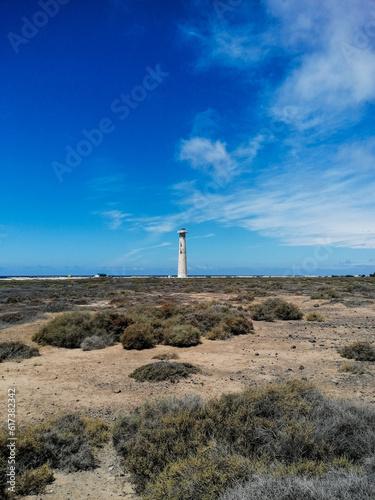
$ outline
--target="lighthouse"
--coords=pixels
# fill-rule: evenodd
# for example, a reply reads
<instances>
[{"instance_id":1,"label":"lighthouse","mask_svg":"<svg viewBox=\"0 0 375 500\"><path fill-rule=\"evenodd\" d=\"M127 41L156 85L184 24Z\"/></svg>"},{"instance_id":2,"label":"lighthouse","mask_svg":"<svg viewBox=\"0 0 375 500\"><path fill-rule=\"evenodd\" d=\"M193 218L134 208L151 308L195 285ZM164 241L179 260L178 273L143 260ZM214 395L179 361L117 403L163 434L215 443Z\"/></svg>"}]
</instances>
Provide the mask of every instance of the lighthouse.
<instances>
[{"instance_id":1,"label":"lighthouse","mask_svg":"<svg viewBox=\"0 0 375 500\"><path fill-rule=\"evenodd\" d=\"M180 278L187 278L187 269L186 246L186 236L187 232L185 228L183 226L179 232L178 230L179 238L179 245L178 268L178 273L177 277Z\"/></svg>"}]
</instances>

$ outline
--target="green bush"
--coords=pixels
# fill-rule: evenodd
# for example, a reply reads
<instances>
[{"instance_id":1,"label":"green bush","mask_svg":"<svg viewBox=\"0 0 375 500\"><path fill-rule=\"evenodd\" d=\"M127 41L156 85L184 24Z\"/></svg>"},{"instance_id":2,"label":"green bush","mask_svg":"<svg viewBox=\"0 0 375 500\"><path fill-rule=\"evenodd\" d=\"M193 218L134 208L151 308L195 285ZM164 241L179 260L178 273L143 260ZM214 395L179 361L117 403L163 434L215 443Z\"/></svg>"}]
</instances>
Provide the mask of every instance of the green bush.
<instances>
[{"instance_id":1,"label":"green bush","mask_svg":"<svg viewBox=\"0 0 375 500\"><path fill-rule=\"evenodd\" d=\"M177 347L186 347L195 346L200 343L200 333L198 328L186 324L184 325L174 325L170 330L166 332L165 337L164 335L165 344Z\"/></svg>"},{"instance_id":2,"label":"green bush","mask_svg":"<svg viewBox=\"0 0 375 500\"><path fill-rule=\"evenodd\" d=\"M375 413L373 409L342 402L329 401L310 384L295 380L284 384L262 388L250 388L241 393L226 395L204 402L196 398L184 400L171 399L148 402L126 417L121 417L115 424L113 436L114 445L124 460L125 469L129 471L137 491L145 498L184 500L200 498L216 499L225 487L243 479L251 474L269 474L273 476L290 475L317 476L337 469L352 470L375 462ZM212 453L205 452L210 449L216 451Z\"/></svg>"},{"instance_id":3,"label":"green bush","mask_svg":"<svg viewBox=\"0 0 375 500\"><path fill-rule=\"evenodd\" d=\"M238 312L235 314L228 312L224 317L220 323L216 325L205 335L208 340L225 340L235 335L239 335L243 334L254 333L254 328L252 323L250 319Z\"/></svg>"},{"instance_id":4,"label":"green bush","mask_svg":"<svg viewBox=\"0 0 375 500\"><path fill-rule=\"evenodd\" d=\"M97 464L96 449L109 439L109 426L102 421L80 416L76 414L66 414L48 420L35 426L28 426L16 434L17 440L16 450L17 472L16 488L18 493L23 495L42 492L45 486L53 480L52 469L58 469L70 472L93 469ZM8 434L5 430L0 433L0 470L6 468L6 461L9 456L8 441ZM5 487L4 481L0 486L4 491Z\"/></svg>"},{"instance_id":5,"label":"green bush","mask_svg":"<svg viewBox=\"0 0 375 500\"><path fill-rule=\"evenodd\" d=\"M222 323L219 324L214 326L211 330L206 333L205 338L209 340L225 340L233 336L229 329L225 327Z\"/></svg>"},{"instance_id":6,"label":"green bush","mask_svg":"<svg viewBox=\"0 0 375 500\"><path fill-rule=\"evenodd\" d=\"M310 311L306 316L306 320L309 321L325 322L325 317L322 313L314 311Z\"/></svg>"},{"instance_id":7,"label":"green bush","mask_svg":"<svg viewBox=\"0 0 375 500\"><path fill-rule=\"evenodd\" d=\"M160 362L144 365L134 370L129 376L141 382L147 381L152 382L157 382L167 380L174 382L178 381L179 379L188 377L192 374L200 372L200 369L188 363L178 363L174 362L160 361Z\"/></svg>"},{"instance_id":8,"label":"green bush","mask_svg":"<svg viewBox=\"0 0 375 500\"><path fill-rule=\"evenodd\" d=\"M333 298L337 298L340 296L334 288L321 287L316 293L312 294L310 298L314 300L322 299L325 300L329 300Z\"/></svg>"},{"instance_id":9,"label":"green bush","mask_svg":"<svg viewBox=\"0 0 375 500\"><path fill-rule=\"evenodd\" d=\"M235 335L240 335L244 334L253 333L254 328L252 323L250 319L238 312L235 313L229 312L225 317L223 321L223 327L229 332L230 336Z\"/></svg>"},{"instance_id":10,"label":"green bush","mask_svg":"<svg viewBox=\"0 0 375 500\"><path fill-rule=\"evenodd\" d=\"M72 348L79 348L85 339L94 336L99 336L107 339L106 342L110 342L109 337L114 341L118 341L125 327L131 324L133 320L131 318L109 311L97 313L93 315L86 311L81 312L70 312L57 316L44 326L33 336L33 340L41 345L51 345L59 347Z\"/></svg>"},{"instance_id":11,"label":"green bush","mask_svg":"<svg viewBox=\"0 0 375 500\"><path fill-rule=\"evenodd\" d=\"M4 342L0 344L0 363L7 360L18 361L36 356L39 356L39 351L37 348L29 346L20 342Z\"/></svg>"},{"instance_id":12,"label":"green bush","mask_svg":"<svg viewBox=\"0 0 375 500\"><path fill-rule=\"evenodd\" d=\"M213 445L204 449L198 449L196 454L192 454L184 459L180 459L175 462L168 464L160 474L156 483L150 482L142 496L146 500L175 500L179 499L204 500L214 500L229 486L236 482L243 482L248 476L251 469L249 462L239 455L232 455L216 450Z\"/></svg>"},{"instance_id":13,"label":"green bush","mask_svg":"<svg viewBox=\"0 0 375 500\"><path fill-rule=\"evenodd\" d=\"M124 348L129 350L133 349L137 350L148 349L154 347L157 343L151 327L149 323L143 323L137 322L128 326L124 331L120 338L120 340Z\"/></svg>"},{"instance_id":14,"label":"green bush","mask_svg":"<svg viewBox=\"0 0 375 500\"><path fill-rule=\"evenodd\" d=\"M45 464L40 467L36 469L27 470L23 473L21 477L17 477L16 482L16 493L23 496L33 494L43 493L46 486L54 481L54 477L52 469L50 468L48 464Z\"/></svg>"},{"instance_id":15,"label":"green bush","mask_svg":"<svg viewBox=\"0 0 375 500\"><path fill-rule=\"evenodd\" d=\"M105 311L103 312L99 312L94 315L92 319L92 324L93 332L98 332L94 335L107 336L113 337L114 341L119 342L124 329L135 321L129 316L122 315L112 311Z\"/></svg>"},{"instance_id":16,"label":"green bush","mask_svg":"<svg viewBox=\"0 0 375 500\"><path fill-rule=\"evenodd\" d=\"M276 319L287 320L298 320L302 318L303 314L301 310L295 305L293 303L287 302L281 299L269 299L259 304L255 304L250 307L250 313L253 320L260 321L266 321L271 322Z\"/></svg>"},{"instance_id":17,"label":"green bush","mask_svg":"<svg viewBox=\"0 0 375 500\"><path fill-rule=\"evenodd\" d=\"M284 320L298 320L302 319L303 315L302 311L297 306L292 303L284 301L281 301L278 306L274 309L274 313L277 319Z\"/></svg>"},{"instance_id":18,"label":"green bush","mask_svg":"<svg viewBox=\"0 0 375 500\"><path fill-rule=\"evenodd\" d=\"M172 352L167 352L169 353L163 353L153 356L152 360L153 359L156 359L164 361L167 361L173 359L178 359L179 357L176 353Z\"/></svg>"},{"instance_id":19,"label":"green bush","mask_svg":"<svg viewBox=\"0 0 375 500\"><path fill-rule=\"evenodd\" d=\"M375 361L375 350L369 342L362 342L358 341L339 349L340 356L350 359L354 359L357 361Z\"/></svg>"}]
</instances>

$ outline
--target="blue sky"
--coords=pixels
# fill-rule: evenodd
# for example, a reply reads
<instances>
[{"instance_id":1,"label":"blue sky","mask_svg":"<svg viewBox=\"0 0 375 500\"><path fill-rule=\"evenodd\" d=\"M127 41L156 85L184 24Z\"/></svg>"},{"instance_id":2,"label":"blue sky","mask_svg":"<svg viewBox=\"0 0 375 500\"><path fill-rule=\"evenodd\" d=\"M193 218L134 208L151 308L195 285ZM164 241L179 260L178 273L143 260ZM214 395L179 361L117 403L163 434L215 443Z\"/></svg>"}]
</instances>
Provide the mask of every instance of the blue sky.
<instances>
[{"instance_id":1,"label":"blue sky","mask_svg":"<svg viewBox=\"0 0 375 500\"><path fill-rule=\"evenodd\" d=\"M287 0L195 0L180 2L173 0L1 0L0 5L1 120L0 275L65 274L177 274L178 231L182 224L187 227L188 273L193 274L336 274L368 273L375 271L375 143L374 139L375 93L375 2L371 0Z\"/></svg>"}]
</instances>

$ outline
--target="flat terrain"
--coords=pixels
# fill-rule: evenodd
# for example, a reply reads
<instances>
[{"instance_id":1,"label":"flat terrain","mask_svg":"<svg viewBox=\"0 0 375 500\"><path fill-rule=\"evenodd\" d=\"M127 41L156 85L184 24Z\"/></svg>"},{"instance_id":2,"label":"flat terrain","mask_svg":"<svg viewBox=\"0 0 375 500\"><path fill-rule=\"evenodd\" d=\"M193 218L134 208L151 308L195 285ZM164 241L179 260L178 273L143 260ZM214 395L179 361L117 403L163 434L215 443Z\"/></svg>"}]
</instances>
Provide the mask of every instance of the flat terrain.
<instances>
[{"instance_id":1,"label":"flat terrain","mask_svg":"<svg viewBox=\"0 0 375 500\"><path fill-rule=\"evenodd\" d=\"M365 373L360 375L339 371L344 361L336 350L357 340L375 342L375 278L250 279L209 278L186 280L157 280L127 279L70 281L45 283L41 280L1 282L0 341L20 341L33 346L32 336L50 319L61 313L53 310L96 310L113 309L120 312L135 304L161 304L166 300L174 300L180 304L214 300L220 303L240 305L245 309L252 303L261 302L269 297L279 297L298 305L305 314L317 310L327 318L324 322L296 321L254 322L255 333L218 341L202 340L201 344L195 347L181 348L160 345L143 351L127 351L119 344L101 350L87 351L46 346L40 348L40 356L17 362L7 361L1 364L0 401L5 413L7 388L15 386L17 394L17 426L40 421L62 412L77 411L112 422L118 413L128 413L147 399L174 395L199 394L204 398L241 390L248 386L271 384L294 378L302 378L314 382L326 395L375 405L375 363L361 363ZM101 467L93 471L70 474L55 473L56 480L45 494L26 498L80 499L134 498L131 487L121 469L119 459L110 445L101 450ZM128 376L137 367L152 362L155 354L175 352L179 361L192 363L200 367L202 372L178 383L138 383ZM332 290L336 291L335 298L310 299L312 294ZM247 298L250 291L256 296L251 303Z\"/></svg>"}]
</instances>

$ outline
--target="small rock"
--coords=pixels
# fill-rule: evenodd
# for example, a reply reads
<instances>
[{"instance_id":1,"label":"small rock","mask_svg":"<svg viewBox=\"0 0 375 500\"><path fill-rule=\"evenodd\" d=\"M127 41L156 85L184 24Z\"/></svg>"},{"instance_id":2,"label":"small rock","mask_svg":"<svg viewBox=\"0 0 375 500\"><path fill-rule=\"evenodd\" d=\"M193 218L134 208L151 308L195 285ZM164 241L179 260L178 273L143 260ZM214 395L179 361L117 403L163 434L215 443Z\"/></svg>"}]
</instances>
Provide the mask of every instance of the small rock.
<instances>
[{"instance_id":1,"label":"small rock","mask_svg":"<svg viewBox=\"0 0 375 500\"><path fill-rule=\"evenodd\" d=\"M299 368L299 370L303 370L306 368L302 365L300 365Z\"/></svg>"},{"instance_id":2,"label":"small rock","mask_svg":"<svg viewBox=\"0 0 375 500\"><path fill-rule=\"evenodd\" d=\"M120 393L121 393L121 389L117 390L115 390L114 393L117 393L115 394Z\"/></svg>"},{"instance_id":3,"label":"small rock","mask_svg":"<svg viewBox=\"0 0 375 500\"><path fill-rule=\"evenodd\" d=\"M291 347L292 349L296 349L296 345L292 345Z\"/></svg>"}]
</instances>

